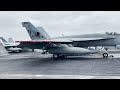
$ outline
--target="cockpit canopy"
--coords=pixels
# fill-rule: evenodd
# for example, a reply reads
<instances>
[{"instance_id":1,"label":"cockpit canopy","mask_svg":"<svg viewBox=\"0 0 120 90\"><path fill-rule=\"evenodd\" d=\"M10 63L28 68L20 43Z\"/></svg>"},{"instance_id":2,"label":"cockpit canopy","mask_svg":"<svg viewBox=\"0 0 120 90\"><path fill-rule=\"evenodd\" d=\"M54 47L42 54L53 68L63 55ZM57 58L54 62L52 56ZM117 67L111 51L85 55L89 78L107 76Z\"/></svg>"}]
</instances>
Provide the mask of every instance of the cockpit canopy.
<instances>
[{"instance_id":1,"label":"cockpit canopy","mask_svg":"<svg viewBox=\"0 0 120 90\"><path fill-rule=\"evenodd\" d=\"M120 35L119 33L115 32L105 32L105 34L110 35Z\"/></svg>"}]
</instances>

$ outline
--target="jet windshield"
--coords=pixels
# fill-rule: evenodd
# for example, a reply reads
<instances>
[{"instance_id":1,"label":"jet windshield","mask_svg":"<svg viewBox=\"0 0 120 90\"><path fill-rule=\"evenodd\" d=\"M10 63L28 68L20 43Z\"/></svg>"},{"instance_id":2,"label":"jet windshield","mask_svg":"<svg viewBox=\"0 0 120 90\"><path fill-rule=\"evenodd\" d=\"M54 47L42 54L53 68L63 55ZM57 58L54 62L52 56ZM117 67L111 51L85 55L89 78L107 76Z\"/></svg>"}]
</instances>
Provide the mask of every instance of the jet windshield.
<instances>
[{"instance_id":1,"label":"jet windshield","mask_svg":"<svg viewBox=\"0 0 120 90\"><path fill-rule=\"evenodd\" d=\"M120 35L119 33L115 32L106 32L107 35Z\"/></svg>"}]
</instances>

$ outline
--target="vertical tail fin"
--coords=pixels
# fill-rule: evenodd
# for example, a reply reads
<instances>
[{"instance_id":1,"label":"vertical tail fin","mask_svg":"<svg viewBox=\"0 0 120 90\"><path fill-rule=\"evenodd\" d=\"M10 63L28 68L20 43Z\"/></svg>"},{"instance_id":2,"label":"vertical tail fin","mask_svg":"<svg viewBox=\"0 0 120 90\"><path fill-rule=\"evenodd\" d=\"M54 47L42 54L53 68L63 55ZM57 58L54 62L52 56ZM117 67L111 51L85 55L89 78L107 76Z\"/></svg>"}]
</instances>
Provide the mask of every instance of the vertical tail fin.
<instances>
[{"instance_id":1,"label":"vertical tail fin","mask_svg":"<svg viewBox=\"0 0 120 90\"><path fill-rule=\"evenodd\" d=\"M2 39L0 39L0 42L4 47L5 45Z\"/></svg>"},{"instance_id":2,"label":"vertical tail fin","mask_svg":"<svg viewBox=\"0 0 120 90\"><path fill-rule=\"evenodd\" d=\"M0 43L4 46L6 45L4 44L8 42L2 37L0 37Z\"/></svg>"},{"instance_id":3,"label":"vertical tail fin","mask_svg":"<svg viewBox=\"0 0 120 90\"><path fill-rule=\"evenodd\" d=\"M16 42L12 39L14 38L9 38L8 41L10 43L14 43Z\"/></svg>"},{"instance_id":4,"label":"vertical tail fin","mask_svg":"<svg viewBox=\"0 0 120 90\"><path fill-rule=\"evenodd\" d=\"M0 37L0 39L3 40L1 41L6 43L7 41L2 37Z\"/></svg>"},{"instance_id":5,"label":"vertical tail fin","mask_svg":"<svg viewBox=\"0 0 120 90\"><path fill-rule=\"evenodd\" d=\"M22 22L22 26L25 27L29 35L32 40L43 40L50 39L50 36L46 33L42 27L37 27L39 28L34 27L30 22Z\"/></svg>"}]
</instances>

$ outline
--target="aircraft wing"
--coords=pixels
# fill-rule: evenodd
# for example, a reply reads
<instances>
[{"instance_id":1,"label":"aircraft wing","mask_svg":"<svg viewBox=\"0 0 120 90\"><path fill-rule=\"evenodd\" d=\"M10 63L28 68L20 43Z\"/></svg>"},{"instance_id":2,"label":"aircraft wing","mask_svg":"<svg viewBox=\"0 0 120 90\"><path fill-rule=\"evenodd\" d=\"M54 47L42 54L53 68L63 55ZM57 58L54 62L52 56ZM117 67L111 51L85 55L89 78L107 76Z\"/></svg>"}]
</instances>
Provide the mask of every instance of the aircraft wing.
<instances>
[{"instance_id":1,"label":"aircraft wing","mask_svg":"<svg viewBox=\"0 0 120 90\"><path fill-rule=\"evenodd\" d=\"M19 45L21 43L4 43L4 46L7 47L15 47Z\"/></svg>"},{"instance_id":2,"label":"aircraft wing","mask_svg":"<svg viewBox=\"0 0 120 90\"><path fill-rule=\"evenodd\" d=\"M36 49L42 49L44 47L52 47L51 44L55 44L57 46L59 44L72 44L74 42L89 42L96 41L107 40L116 39L114 38L70 38L72 39L68 38L70 39L60 39L46 40L35 40L21 41L15 41L20 43L21 44L17 47L26 47Z\"/></svg>"},{"instance_id":3,"label":"aircraft wing","mask_svg":"<svg viewBox=\"0 0 120 90\"><path fill-rule=\"evenodd\" d=\"M83 38L83 39L78 40L80 39L74 39L73 42L74 46L79 47L85 47L96 46L94 47L99 46L115 46L116 44L114 40L116 38L94 38L90 39L92 38L86 39Z\"/></svg>"},{"instance_id":4,"label":"aircraft wing","mask_svg":"<svg viewBox=\"0 0 120 90\"><path fill-rule=\"evenodd\" d=\"M84 41L98 41L103 40L107 40L116 39L114 38L73 38L69 40L79 42Z\"/></svg>"},{"instance_id":5,"label":"aircraft wing","mask_svg":"<svg viewBox=\"0 0 120 90\"><path fill-rule=\"evenodd\" d=\"M18 42L21 44L17 47L24 47L36 49L42 49L44 47L54 47L51 45L55 44L56 47L58 45L56 44L60 44L58 43L63 44L69 44L70 43L71 45L72 41L66 40L68 41L60 40L62 41L58 40L59 41L53 40L29 40L27 41L16 41L14 42Z\"/></svg>"}]
</instances>

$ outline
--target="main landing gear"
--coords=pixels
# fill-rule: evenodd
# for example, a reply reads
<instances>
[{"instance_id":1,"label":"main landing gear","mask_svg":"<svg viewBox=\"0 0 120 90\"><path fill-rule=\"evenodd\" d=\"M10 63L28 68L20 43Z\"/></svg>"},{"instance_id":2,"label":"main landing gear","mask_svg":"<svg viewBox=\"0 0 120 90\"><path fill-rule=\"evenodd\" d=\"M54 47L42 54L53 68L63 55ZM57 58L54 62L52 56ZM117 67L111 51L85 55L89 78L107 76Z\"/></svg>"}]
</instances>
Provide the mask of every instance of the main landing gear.
<instances>
[{"instance_id":1,"label":"main landing gear","mask_svg":"<svg viewBox=\"0 0 120 90\"><path fill-rule=\"evenodd\" d=\"M67 57L64 55L59 55L58 53L54 53L53 56L54 59L57 59L62 58L63 59Z\"/></svg>"},{"instance_id":2,"label":"main landing gear","mask_svg":"<svg viewBox=\"0 0 120 90\"><path fill-rule=\"evenodd\" d=\"M60 58L59 57L59 54L55 53L54 55L53 53L53 58L56 59Z\"/></svg>"}]
</instances>

